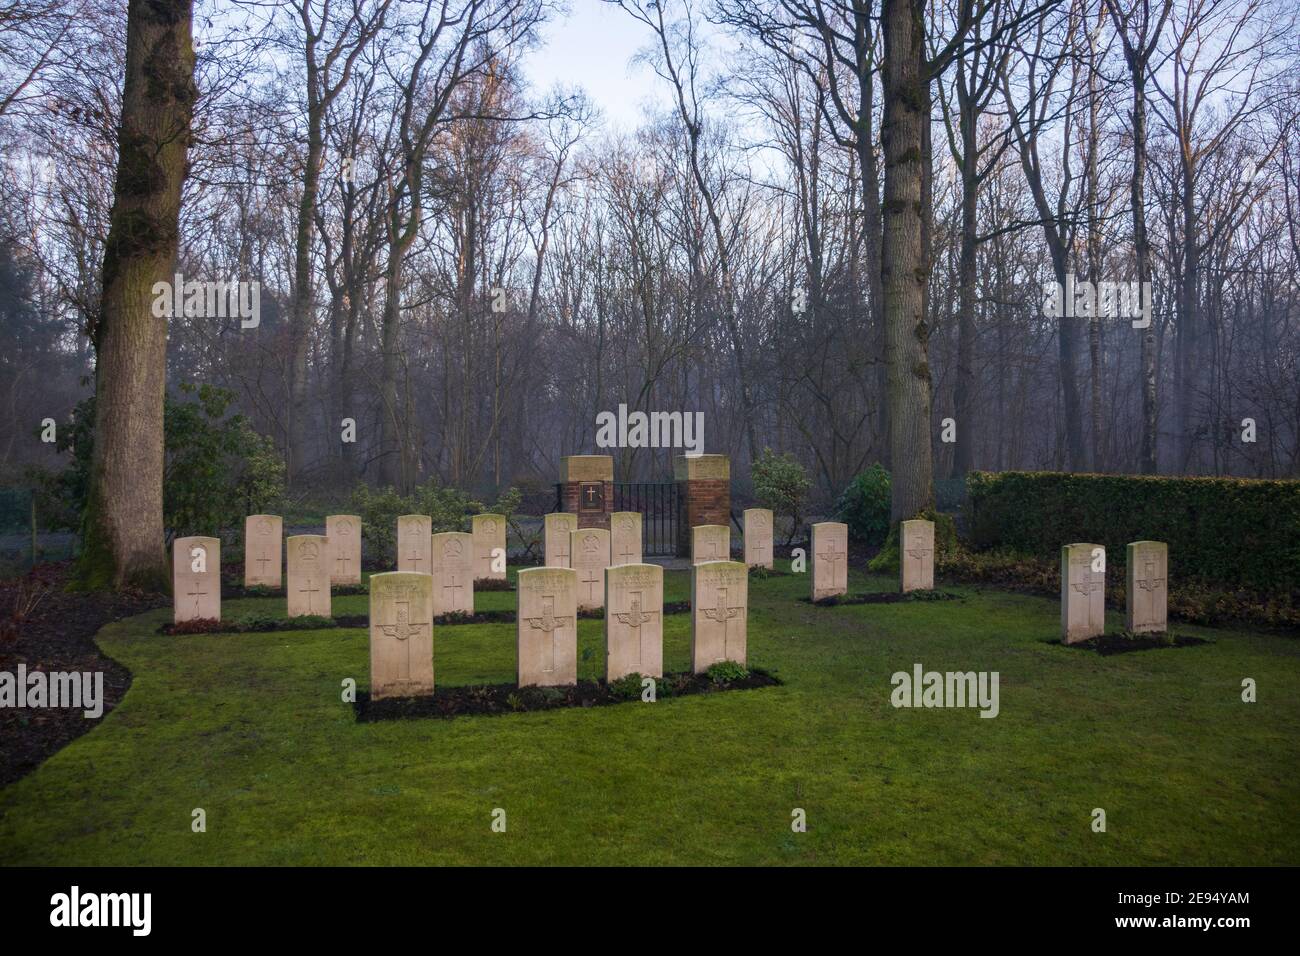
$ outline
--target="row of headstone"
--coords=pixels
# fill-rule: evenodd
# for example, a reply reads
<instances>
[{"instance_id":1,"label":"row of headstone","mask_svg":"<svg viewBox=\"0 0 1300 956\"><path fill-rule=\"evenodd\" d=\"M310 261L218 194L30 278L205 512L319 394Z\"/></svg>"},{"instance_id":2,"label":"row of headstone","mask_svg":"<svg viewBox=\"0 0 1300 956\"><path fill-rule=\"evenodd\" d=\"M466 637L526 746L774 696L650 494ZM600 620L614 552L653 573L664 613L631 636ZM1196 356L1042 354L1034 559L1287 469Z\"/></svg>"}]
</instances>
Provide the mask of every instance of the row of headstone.
<instances>
[{"instance_id":1,"label":"row of headstone","mask_svg":"<svg viewBox=\"0 0 1300 956\"><path fill-rule=\"evenodd\" d=\"M610 530L603 533L608 536L609 559L605 566L616 566L642 563L642 540L643 520L640 512L616 512L610 515ZM573 562L573 535L579 532L576 515L568 513L552 513L544 516L543 533L543 555L544 567L578 567ZM583 540L584 545L596 546L594 542ZM581 529L585 531L604 529Z\"/></svg>"},{"instance_id":2,"label":"row of headstone","mask_svg":"<svg viewBox=\"0 0 1300 956\"><path fill-rule=\"evenodd\" d=\"M504 562L494 562L493 555L506 553L506 518L495 514L482 514L471 517L471 533L455 532L432 533L432 518L427 515L402 515L397 520L397 570L435 574L438 567L448 568L447 574L456 574L461 580L506 580Z\"/></svg>"},{"instance_id":3,"label":"row of headstone","mask_svg":"<svg viewBox=\"0 0 1300 956\"><path fill-rule=\"evenodd\" d=\"M283 519L276 515L249 515L245 523L245 586L278 589L282 586L283 547L286 543L282 538ZM322 568L328 567L331 585L358 585L361 581L361 519L354 515L328 515L326 519L324 536L295 536L300 537L322 537L328 540L329 558Z\"/></svg>"},{"instance_id":4,"label":"row of headstone","mask_svg":"<svg viewBox=\"0 0 1300 956\"><path fill-rule=\"evenodd\" d=\"M1103 634L1105 625L1105 551L1104 546L1086 543L1075 543L1063 547L1061 554L1061 621L1063 642L1067 644L1079 642ZM1129 633L1159 633L1167 631L1168 549L1166 542L1138 541L1126 546L1126 604L1125 627Z\"/></svg>"},{"instance_id":5,"label":"row of headstone","mask_svg":"<svg viewBox=\"0 0 1300 956\"><path fill-rule=\"evenodd\" d=\"M371 697L429 696L434 692L433 576L418 572L394 572L372 575L370 606ZM578 568L542 567L520 569L517 581L517 682L520 687L574 685L577 681L577 617L584 591ZM663 568L657 565L637 563L601 568L607 680L613 681L634 673L653 678L663 677ZM692 669L697 674L724 660L747 664L747 566L737 561L702 562L692 568Z\"/></svg>"}]
</instances>

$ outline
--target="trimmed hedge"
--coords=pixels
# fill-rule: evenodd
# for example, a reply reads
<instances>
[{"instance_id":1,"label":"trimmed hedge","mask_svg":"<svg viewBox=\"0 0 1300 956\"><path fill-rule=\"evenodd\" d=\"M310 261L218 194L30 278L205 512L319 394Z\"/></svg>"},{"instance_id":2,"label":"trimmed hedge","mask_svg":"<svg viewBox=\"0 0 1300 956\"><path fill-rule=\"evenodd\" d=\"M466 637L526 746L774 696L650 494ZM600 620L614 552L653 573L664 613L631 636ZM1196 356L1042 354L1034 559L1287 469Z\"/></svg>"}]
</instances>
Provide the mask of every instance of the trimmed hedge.
<instances>
[{"instance_id":1,"label":"trimmed hedge","mask_svg":"<svg viewBox=\"0 0 1300 956\"><path fill-rule=\"evenodd\" d=\"M970 472L967 477L970 544L977 549L1001 548L1041 558L1054 558L1063 544L1086 541L1106 546L1110 564L1122 565L1127 543L1140 540L1167 542L1172 576L1264 591L1300 589L1300 481L1223 478L1102 475L1043 472Z\"/></svg>"}]
</instances>

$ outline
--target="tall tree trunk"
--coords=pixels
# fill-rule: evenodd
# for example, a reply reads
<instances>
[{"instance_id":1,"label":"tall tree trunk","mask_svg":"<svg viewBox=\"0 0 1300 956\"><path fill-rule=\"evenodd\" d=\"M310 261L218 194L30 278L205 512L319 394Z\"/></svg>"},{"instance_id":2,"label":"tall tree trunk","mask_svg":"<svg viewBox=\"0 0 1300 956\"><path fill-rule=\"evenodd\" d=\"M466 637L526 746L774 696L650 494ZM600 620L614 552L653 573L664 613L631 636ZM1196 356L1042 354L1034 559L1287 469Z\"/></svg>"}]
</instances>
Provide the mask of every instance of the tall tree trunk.
<instances>
[{"instance_id":1,"label":"tall tree trunk","mask_svg":"<svg viewBox=\"0 0 1300 956\"><path fill-rule=\"evenodd\" d=\"M309 338L313 301L313 288L310 256L314 233L315 208L318 194L320 169L324 148L322 128L324 105L314 104L309 108L307 153L302 194L299 203L295 240L294 296L290 319L290 405L287 415L288 433L287 476L291 483L301 475L306 462L305 449ZM317 81L313 70L307 81L314 87ZM319 98L314 91L309 97L313 102Z\"/></svg>"},{"instance_id":2,"label":"tall tree trunk","mask_svg":"<svg viewBox=\"0 0 1300 956\"><path fill-rule=\"evenodd\" d=\"M962 214L958 276L959 294L958 339L956 370L953 395L955 417L958 429L950 476L954 479L963 478L972 467L975 436L975 418L972 406L974 393L974 355L977 253L978 154L975 133L976 115L963 113L961 118L963 146L962 167Z\"/></svg>"},{"instance_id":3,"label":"tall tree trunk","mask_svg":"<svg viewBox=\"0 0 1300 956\"><path fill-rule=\"evenodd\" d=\"M885 59L883 68L884 114L882 129L885 163L881 270L888 369L892 479L891 520L907 520L932 503L932 452L930 436L930 372L927 359L929 330L925 315L926 261L923 234L924 127L929 123L929 81L924 44L924 4L919 0L883 0L882 13Z\"/></svg>"},{"instance_id":4,"label":"tall tree trunk","mask_svg":"<svg viewBox=\"0 0 1300 956\"><path fill-rule=\"evenodd\" d=\"M169 591L170 575L164 543L163 506L164 435L163 414L166 372L167 321L153 315L154 283L172 283L179 242L179 212L196 91L191 28L192 0L130 0L117 175L103 270L103 293L99 323L89 331L97 351L95 441L89 492L83 523L84 545L78 568L82 585L93 588L135 586Z\"/></svg>"}]
</instances>

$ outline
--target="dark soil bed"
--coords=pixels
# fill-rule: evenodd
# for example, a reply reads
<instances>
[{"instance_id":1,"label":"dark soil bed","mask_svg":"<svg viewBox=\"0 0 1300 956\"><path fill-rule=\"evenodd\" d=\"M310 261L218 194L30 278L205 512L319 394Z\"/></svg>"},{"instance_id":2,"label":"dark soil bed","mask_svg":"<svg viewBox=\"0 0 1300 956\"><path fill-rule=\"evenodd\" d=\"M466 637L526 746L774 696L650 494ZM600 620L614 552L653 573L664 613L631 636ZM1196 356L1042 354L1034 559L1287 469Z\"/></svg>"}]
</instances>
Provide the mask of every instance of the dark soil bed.
<instances>
[{"instance_id":1,"label":"dark soil bed","mask_svg":"<svg viewBox=\"0 0 1300 956\"><path fill-rule=\"evenodd\" d=\"M1168 649L1203 645L1211 642L1201 638L1178 635L1171 632L1135 634L1122 632L1107 634L1066 645L1067 648L1093 651L1104 656L1130 652L1160 649ZM1053 643L1061 643L1058 637Z\"/></svg>"},{"instance_id":2,"label":"dark soil bed","mask_svg":"<svg viewBox=\"0 0 1300 956\"><path fill-rule=\"evenodd\" d=\"M82 708L0 708L0 787L8 784L31 772L53 753L90 730L118 704L131 684L131 673L122 665L101 653L94 641L94 636L106 623L169 604L167 596L142 593L105 594L64 591L71 571L71 562L40 565L32 573L0 582L0 669L15 674L20 663L30 672L103 672L103 713L100 718L84 718Z\"/></svg>"},{"instance_id":3,"label":"dark soil bed","mask_svg":"<svg viewBox=\"0 0 1300 956\"><path fill-rule=\"evenodd\" d=\"M359 723L414 718L450 718L460 716L503 714L565 708L603 706L642 701L640 679L626 680L612 685L596 681L580 681L576 686L549 688L530 687L521 689L512 684L469 686L438 689L432 697L394 698L371 701L367 692L360 692L353 708ZM670 700L674 697L754 689L780 685L781 681L762 669L752 669L745 678L717 685L706 676L686 673L668 674L656 681L656 701Z\"/></svg>"},{"instance_id":4,"label":"dark soil bed","mask_svg":"<svg viewBox=\"0 0 1300 956\"><path fill-rule=\"evenodd\" d=\"M812 604L819 607L832 607L846 605L879 604L887 604L905 602L919 602L949 600L958 600L962 596L954 593L939 591L913 591L905 594L900 592L865 592L853 594L840 595L815 601L806 596L799 599L803 602Z\"/></svg>"}]
</instances>

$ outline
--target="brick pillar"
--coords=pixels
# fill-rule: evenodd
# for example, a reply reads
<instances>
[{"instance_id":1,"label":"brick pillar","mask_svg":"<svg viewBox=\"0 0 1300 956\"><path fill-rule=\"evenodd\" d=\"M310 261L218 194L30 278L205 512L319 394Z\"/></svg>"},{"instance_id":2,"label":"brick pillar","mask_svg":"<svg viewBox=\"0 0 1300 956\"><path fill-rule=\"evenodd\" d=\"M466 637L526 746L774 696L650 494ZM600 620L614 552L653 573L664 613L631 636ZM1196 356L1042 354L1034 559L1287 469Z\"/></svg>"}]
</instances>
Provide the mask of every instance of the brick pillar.
<instances>
[{"instance_id":1,"label":"brick pillar","mask_svg":"<svg viewBox=\"0 0 1300 956\"><path fill-rule=\"evenodd\" d=\"M578 527L610 529L610 517L614 509L613 496L613 461L611 456L590 455L586 456L568 456L561 459L561 480L564 512L578 515Z\"/></svg>"},{"instance_id":2,"label":"brick pillar","mask_svg":"<svg viewBox=\"0 0 1300 956\"><path fill-rule=\"evenodd\" d=\"M701 525L730 525L730 465L728 455L680 456L674 459L674 477L677 483L682 504L682 520L677 523L677 556L689 558L691 551L691 528Z\"/></svg>"}]
</instances>

